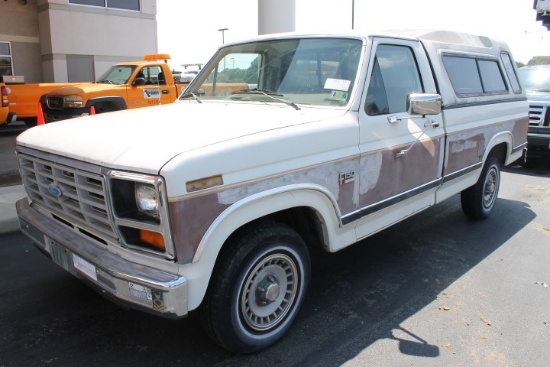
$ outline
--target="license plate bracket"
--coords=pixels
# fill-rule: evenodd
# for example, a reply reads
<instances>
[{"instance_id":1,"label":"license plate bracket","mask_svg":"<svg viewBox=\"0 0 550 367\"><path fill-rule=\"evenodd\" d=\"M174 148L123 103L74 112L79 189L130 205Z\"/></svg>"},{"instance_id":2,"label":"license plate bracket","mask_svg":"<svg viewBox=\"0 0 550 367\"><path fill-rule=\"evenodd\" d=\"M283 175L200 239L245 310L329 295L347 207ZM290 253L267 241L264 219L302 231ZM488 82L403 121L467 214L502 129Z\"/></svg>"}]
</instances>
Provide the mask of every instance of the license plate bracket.
<instances>
[{"instance_id":1,"label":"license plate bracket","mask_svg":"<svg viewBox=\"0 0 550 367\"><path fill-rule=\"evenodd\" d=\"M78 270L85 275L90 278L97 282L97 270L96 266L84 259L77 255L73 253L72 252L72 256L73 264L74 268Z\"/></svg>"},{"instance_id":2,"label":"license plate bracket","mask_svg":"<svg viewBox=\"0 0 550 367\"><path fill-rule=\"evenodd\" d=\"M49 247L51 256L54 262L65 270L70 272L70 263L69 254L68 250L54 241L46 237L46 247Z\"/></svg>"}]
</instances>

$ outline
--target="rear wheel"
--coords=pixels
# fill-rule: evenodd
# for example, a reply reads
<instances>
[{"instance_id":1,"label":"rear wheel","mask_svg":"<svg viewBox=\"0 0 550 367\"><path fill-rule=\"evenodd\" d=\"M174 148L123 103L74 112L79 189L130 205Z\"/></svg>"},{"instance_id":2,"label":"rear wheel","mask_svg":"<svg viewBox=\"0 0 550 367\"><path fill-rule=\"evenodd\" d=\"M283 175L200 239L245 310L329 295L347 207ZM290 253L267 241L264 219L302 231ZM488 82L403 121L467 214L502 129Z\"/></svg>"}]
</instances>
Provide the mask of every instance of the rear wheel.
<instances>
[{"instance_id":1,"label":"rear wheel","mask_svg":"<svg viewBox=\"0 0 550 367\"><path fill-rule=\"evenodd\" d=\"M500 166L497 158L492 156L487 159L481 174L476 184L466 189L461 192L461 201L462 209L466 216L476 220L488 218L494 206L497 199L500 183Z\"/></svg>"},{"instance_id":2,"label":"rear wheel","mask_svg":"<svg viewBox=\"0 0 550 367\"><path fill-rule=\"evenodd\" d=\"M211 338L223 347L237 353L250 353L269 346L281 338L290 327L296 317L305 296L310 274L310 264L308 251L301 237L291 228L283 224L272 222L261 222L244 230L230 240L228 250L221 254L222 258L213 275L204 303L201 308L203 326Z\"/></svg>"}]
</instances>

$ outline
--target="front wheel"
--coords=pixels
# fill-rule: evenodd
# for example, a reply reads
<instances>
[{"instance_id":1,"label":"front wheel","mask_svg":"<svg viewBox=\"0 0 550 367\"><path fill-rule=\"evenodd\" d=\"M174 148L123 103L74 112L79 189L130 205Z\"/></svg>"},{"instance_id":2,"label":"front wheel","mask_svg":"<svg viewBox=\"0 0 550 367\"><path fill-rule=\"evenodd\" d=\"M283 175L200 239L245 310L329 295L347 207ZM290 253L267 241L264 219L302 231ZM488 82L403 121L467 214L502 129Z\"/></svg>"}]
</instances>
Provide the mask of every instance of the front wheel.
<instances>
[{"instance_id":1,"label":"front wheel","mask_svg":"<svg viewBox=\"0 0 550 367\"><path fill-rule=\"evenodd\" d=\"M250 353L269 346L279 340L290 327L294 320L304 299L310 276L310 263L308 251L302 238L290 227L276 222L261 222L245 229L229 240L227 251L222 252L220 261L213 275L204 303L201 307L203 325L208 335L216 342L223 347L237 353Z\"/></svg>"},{"instance_id":2,"label":"front wheel","mask_svg":"<svg viewBox=\"0 0 550 367\"><path fill-rule=\"evenodd\" d=\"M496 157L489 157L484 166L481 174L476 184L466 189L461 192L461 203L464 214L470 218L478 220L487 218L490 214L494 206L497 199L500 183L500 168L498 160Z\"/></svg>"}]
</instances>

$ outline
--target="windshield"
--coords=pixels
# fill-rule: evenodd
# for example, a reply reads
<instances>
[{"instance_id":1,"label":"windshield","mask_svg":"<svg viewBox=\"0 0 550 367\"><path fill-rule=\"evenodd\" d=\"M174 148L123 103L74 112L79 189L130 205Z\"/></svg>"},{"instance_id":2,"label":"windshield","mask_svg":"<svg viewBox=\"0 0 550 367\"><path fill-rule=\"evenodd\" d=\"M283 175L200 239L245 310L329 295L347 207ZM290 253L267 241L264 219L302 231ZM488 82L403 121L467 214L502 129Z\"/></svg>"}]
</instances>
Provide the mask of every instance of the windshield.
<instances>
[{"instance_id":1,"label":"windshield","mask_svg":"<svg viewBox=\"0 0 550 367\"><path fill-rule=\"evenodd\" d=\"M354 85L361 52L362 42L356 39L330 38L275 40L243 44L222 48L194 80L179 99L193 98L203 100L221 100L279 102L287 103L294 107L298 104L309 105L346 105Z\"/></svg>"},{"instance_id":2,"label":"windshield","mask_svg":"<svg viewBox=\"0 0 550 367\"><path fill-rule=\"evenodd\" d=\"M126 65L114 65L109 69L101 76L97 79L96 83L124 84L126 84L128 80L132 74L136 66Z\"/></svg>"},{"instance_id":3,"label":"windshield","mask_svg":"<svg viewBox=\"0 0 550 367\"><path fill-rule=\"evenodd\" d=\"M533 91L546 91L550 92L550 65L543 66L526 67L518 69L519 77L522 83L522 85L525 89Z\"/></svg>"}]
</instances>

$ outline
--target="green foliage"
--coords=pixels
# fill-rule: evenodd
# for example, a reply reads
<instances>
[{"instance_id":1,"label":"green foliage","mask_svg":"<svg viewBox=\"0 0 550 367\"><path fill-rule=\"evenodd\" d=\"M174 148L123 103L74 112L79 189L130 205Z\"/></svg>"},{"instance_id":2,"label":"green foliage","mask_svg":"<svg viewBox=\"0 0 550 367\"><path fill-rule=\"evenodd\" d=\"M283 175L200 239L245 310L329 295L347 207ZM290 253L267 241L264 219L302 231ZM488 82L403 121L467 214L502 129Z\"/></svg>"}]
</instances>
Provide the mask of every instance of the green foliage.
<instances>
[{"instance_id":1,"label":"green foliage","mask_svg":"<svg viewBox=\"0 0 550 367\"><path fill-rule=\"evenodd\" d=\"M536 56L529 60L528 64L529 66L538 65L543 65L550 64L550 56Z\"/></svg>"}]
</instances>

